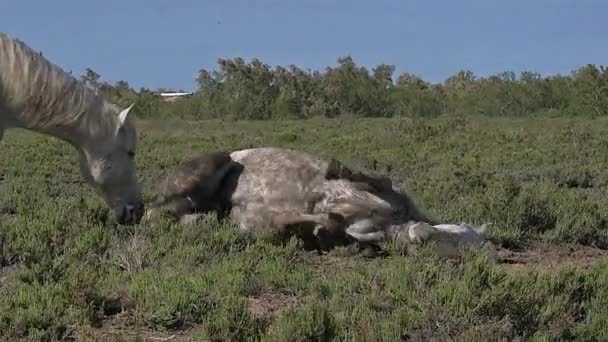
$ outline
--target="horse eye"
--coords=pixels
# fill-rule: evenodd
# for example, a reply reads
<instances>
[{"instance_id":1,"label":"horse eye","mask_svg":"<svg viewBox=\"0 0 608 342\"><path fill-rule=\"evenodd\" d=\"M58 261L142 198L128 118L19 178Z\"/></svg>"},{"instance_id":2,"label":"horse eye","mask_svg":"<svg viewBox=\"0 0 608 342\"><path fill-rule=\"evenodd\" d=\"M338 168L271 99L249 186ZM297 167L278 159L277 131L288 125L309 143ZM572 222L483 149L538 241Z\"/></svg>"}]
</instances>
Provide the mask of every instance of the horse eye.
<instances>
[{"instance_id":1,"label":"horse eye","mask_svg":"<svg viewBox=\"0 0 608 342\"><path fill-rule=\"evenodd\" d=\"M127 152L129 157L132 158L136 157L135 156L135 152L133 151L129 151Z\"/></svg>"}]
</instances>

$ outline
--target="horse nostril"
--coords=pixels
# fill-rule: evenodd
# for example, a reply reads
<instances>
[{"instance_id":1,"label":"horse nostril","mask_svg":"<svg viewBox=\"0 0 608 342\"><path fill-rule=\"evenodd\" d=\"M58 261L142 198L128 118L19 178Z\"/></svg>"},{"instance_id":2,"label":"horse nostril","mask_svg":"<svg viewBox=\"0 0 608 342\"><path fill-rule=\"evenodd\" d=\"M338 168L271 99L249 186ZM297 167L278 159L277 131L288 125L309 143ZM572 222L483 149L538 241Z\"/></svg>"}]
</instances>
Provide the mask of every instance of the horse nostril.
<instances>
[{"instance_id":1,"label":"horse nostril","mask_svg":"<svg viewBox=\"0 0 608 342\"><path fill-rule=\"evenodd\" d=\"M140 221L144 214L143 205L139 204L128 204L126 205L125 206L125 215L127 220L136 223Z\"/></svg>"}]
</instances>

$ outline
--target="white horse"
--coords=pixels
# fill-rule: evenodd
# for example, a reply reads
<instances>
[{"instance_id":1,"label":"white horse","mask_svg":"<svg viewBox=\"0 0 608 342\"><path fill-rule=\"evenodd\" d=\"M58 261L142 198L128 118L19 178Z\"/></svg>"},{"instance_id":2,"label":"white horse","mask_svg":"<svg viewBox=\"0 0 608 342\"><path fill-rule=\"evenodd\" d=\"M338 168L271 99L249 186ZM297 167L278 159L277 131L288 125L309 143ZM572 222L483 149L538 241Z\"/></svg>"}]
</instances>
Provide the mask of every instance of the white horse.
<instances>
[{"instance_id":1,"label":"white horse","mask_svg":"<svg viewBox=\"0 0 608 342\"><path fill-rule=\"evenodd\" d=\"M203 212L219 210L222 216L228 215L231 222L239 226L240 233L253 236L270 235L277 237L286 237L298 235L317 248L346 243L353 240L363 244L393 241L406 245L436 243L442 256L457 256L463 247L479 248L486 239L486 225L478 226L466 224L441 224L421 211L407 194L393 189L392 182L387 177L375 177L352 171L336 160L324 160L301 151L271 147L263 147L229 152L206 152L196 158L183 162L168 173L167 177L160 182L160 197L181 199L175 210L176 218L183 224L194 223L201 217Z\"/></svg>"},{"instance_id":2,"label":"white horse","mask_svg":"<svg viewBox=\"0 0 608 342\"><path fill-rule=\"evenodd\" d=\"M387 225L415 221L438 223L421 211L407 194L393 189L390 179L382 177L373 177L353 172L334 159L324 160L303 152L288 149L271 147L262 147L231 152L230 156L234 162L242 165L242 169L236 178L227 178L228 183L221 188L228 192L226 197L230 201L232 220L240 225L242 230L247 230L250 225L254 224L262 211L283 212L294 212L308 214L310 218L319 217L319 225L326 221L325 216L332 213L342 217L348 234L372 230L376 231Z\"/></svg>"},{"instance_id":3,"label":"white horse","mask_svg":"<svg viewBox=\"0 0 608 342\"><path fill-rule=\"evenodd\" d=\"M322 245L338 242L347 236L363 244L387 241L396 241L406 245L436 243L440 256L458 256L462 248L479 248L486 240L486 224L479 226L463 223L459 225L440 223L420 210L408 194L394 189L391 180L385 177L375 177L352 171L336 160L324 160L306 153L283 148L265 147L231 152L230 157L240 167L234 167L235 172L229 173L220 188L223 193L220 200L229 204L231 221L239 226L241 232L246 233L260 229L284 230L289 225L298 226L307 225Z\"/></svg>"},{"instance_id":4,"label":"white horse","mask_svg":"<svg viewBox=\"0 0 608 342\"><path fill-rule=\"evenodd\" d=\"M132 105L122 111L115 105L103 99L83 84L43 57L24 43L0 32L0 141L5 129L21 128L55 137L69 143L79 152L81 173L103 198L106 203L113 211L119 223L136 223L140 221L144 210L140 186L135 175L134 159L136 151L137 132L128 115Z\"/></svg>"},{"instance_id":5,"label":"white horse","mask_svg":"<svg viewBox=\"0 0 608 342\"><path fill-rule=\"evenodd\" d=\"M327 161L300 151L271 147L263 147L230 152L232 167L218 166L218 176L200 180L200 182L219 182L215 184L206 184L206 189L217 189L216 193L201 197L216 203L215 207L229 215L231 222L239 226L239 231L246 235L270 234L282 236L295 234L325 243L329 241L344 242L348 236L362 242L380 241L384 239L384 230L391 225L415 221L437 223L420 211L408 195L393 189L390 179L383 177L372 177L361 173L353 172L334 159ZM176 183L180 194L201 186L191 187L189 180L194 178L198 183L197 169L209 171L210 166L205 164L208 158L204 155L198 158L202 164L192 168L178 166L173 173L184 179ZM183 223L195 222L201 214L197 213L186 214L182 209L177 218ZM210 203L192 203L192 210L204 212ZM189 173L177 172L186 168Z\"/></svg>"}]
</instances>

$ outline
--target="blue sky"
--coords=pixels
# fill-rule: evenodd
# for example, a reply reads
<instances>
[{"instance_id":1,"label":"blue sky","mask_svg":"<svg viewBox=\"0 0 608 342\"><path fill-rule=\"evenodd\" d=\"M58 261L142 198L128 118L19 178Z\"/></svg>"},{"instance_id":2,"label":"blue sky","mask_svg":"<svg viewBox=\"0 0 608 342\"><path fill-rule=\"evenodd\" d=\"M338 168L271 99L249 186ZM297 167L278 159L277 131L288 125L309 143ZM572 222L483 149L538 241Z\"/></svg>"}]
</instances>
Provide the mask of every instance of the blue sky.
<instances>
[{"instance_id":1,"label":"blue sky","mask_svg":"<svg viewBox=\"0 0 608 342\"><path fill-rule=\"evenodd\" d=\"M0 30L21 39L59 65L79 76L86 67L92 67L107 81L127 80L132 86L154 88L161 87L194 90L197 71L202 68L216 69L218 57L231 58L240 56L248 60L254 56L273 66L294 64L304 68L319 69L334 65L340 56L351 55L358 64L371 67L381 63L395 64L398 73L407 71L418 75L429 81L440 82L461 69L470 69L480 76L508 70L517 71L530 70L545 74L567 73L588 63L605 65L608 54L608 20L608 0L426 0L412 1L400 0L348 1L326 0L268 0L252 1L236 0L198 1L116 0L92 1L72 0L50 1L19 0L0 2Z\"/></svg>"}]
</instances>

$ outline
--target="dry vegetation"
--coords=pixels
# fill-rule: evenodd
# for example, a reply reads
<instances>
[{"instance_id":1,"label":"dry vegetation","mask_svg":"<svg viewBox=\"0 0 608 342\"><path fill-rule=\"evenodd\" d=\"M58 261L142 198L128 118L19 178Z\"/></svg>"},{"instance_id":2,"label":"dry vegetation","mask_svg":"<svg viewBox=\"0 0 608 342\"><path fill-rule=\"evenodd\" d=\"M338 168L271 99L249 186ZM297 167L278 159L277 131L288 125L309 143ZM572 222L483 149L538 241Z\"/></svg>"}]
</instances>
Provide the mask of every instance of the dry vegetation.
<instances>
[{"instance_id":1,"label":"dry vegetation","mask_svg":"<svg viewBox=\"0 0 608 342\"><path fill-rule=\"evenodd\" d=\"M350 249L339 249L321 257L304 251L295 239L283 247L263 242L249 243L238 240L233 227L210 216L195 226L177 227L164 217L150 224L131 227L115 225L108 209L79 178L74 151L55 139L20 131L9 131L0 149L0 340L216 340L325 341L329 340L386 341L457 340L461 341L514 340L608 340L608 209L608 139L608 122L601 119L448 117L432 119L315 119L297 122L139 121L141 139L137 162L148 200L154 199L153 184L164 170L196 152L270 145L299 148L325 157L337 157L350 166L366 171L388 174L417 200L420 206L447 222L495 222L491 234L493 247L455 261L440 260L427 248L404 256L387 247L389 256L367 260Z\"/></svg>"}]
</instances>

